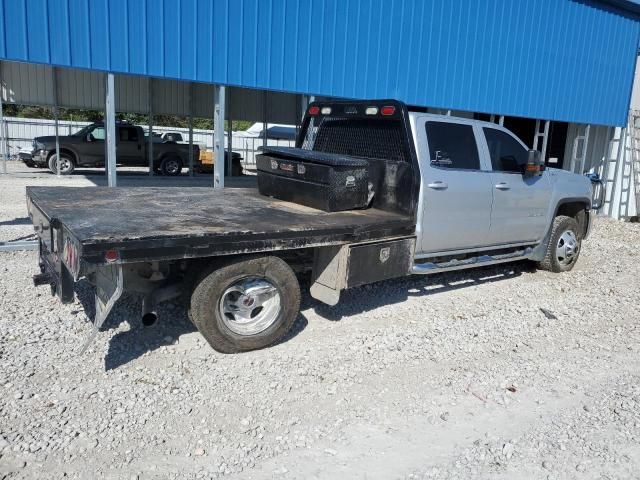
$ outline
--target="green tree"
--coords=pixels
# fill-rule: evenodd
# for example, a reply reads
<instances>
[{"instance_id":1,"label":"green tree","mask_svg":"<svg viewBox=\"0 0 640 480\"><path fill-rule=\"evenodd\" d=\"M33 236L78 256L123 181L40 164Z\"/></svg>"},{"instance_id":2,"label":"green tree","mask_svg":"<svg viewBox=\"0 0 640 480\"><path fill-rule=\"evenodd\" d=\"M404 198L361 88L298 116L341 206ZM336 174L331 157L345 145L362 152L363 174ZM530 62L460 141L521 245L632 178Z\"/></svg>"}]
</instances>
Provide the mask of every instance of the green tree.
<instances>
[{"instance_id":1,"label":"green tree","mask_svg":"<svg viewBox=\"0 0 640 480\"><path fill-rule=\"evenodd\" d=\"M54 120L54 111L52 107L47 107L9 104L4 106L4 115L12 117L44 119ZM64 120L86 122L92 122L103 121L105 115L104 111L60 108L58 114L60 120ZM173 115L156 115L154 118L154 126L182 128L188 128L188 117ZM144 114L134 113L119 113L116 115L118 120L127 121L133 124L139 125L148 124L148 116ZM193 118L193 129L213 129L213 120L206 118ZM232 131L245 130L251 126L254 122L246 121L232 121ZM229 122L225 120L225 130L229 130Z\"/></svg>"}]
</instances>

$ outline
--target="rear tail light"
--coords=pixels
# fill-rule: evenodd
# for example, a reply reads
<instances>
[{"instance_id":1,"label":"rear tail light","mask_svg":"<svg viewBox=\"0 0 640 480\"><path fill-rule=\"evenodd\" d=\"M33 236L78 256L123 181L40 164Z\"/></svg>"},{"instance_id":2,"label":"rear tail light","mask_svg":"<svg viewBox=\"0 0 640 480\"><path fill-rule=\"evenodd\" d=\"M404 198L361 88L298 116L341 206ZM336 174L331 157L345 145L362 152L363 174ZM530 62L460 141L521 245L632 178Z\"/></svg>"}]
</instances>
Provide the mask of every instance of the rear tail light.
<instances>
[{"instance_id":1,"label":"rear tail light","mask_svg":"<svg viewBox=\"0 0 640 480\"><path fill-rule=\"evenodd\" d=\"M368 115L376 115L378 112L378 108L376 107L368 107L367 109L366 107L365 113Z\"/></svg>"},{"instance_id":2,"label":"rear tail light","mask_svg":"<svg viewBox=\"0 0 640 480\"><path fill-rule=\"evenodd\" d=\"M383 106L380 111L382 115L383 115L387 116L392 115L395 113L395 107L393 106Z\"/></svg>"},{"instance_id":3,"label":"rear tail light","mask_svg":"<svg viewBox=\"0 0 640 480\"><path fill-rule=\"evenodd\" d=\"M332 111L330 107L324 107L321 109L321 113L324 115L328 115L331 114L331 110Z\"/></svg>"},{"instance_id":4,"label":"rear tail light","mask_svg":"<svg viewBox=\"0 0 640 480\"><path fill-rule=\"evenodd\" d=\"M105 253L104 257L106 262L108 263L112 263L116 262L119 258L119 254L117 250L107 250Z\"/></svg>"},{"instance_id":5,"label":"rear tail light","mask_svg":"<svg viewBox=\"0 0 640 480\"><path fill-rule=\"evenodd\" d=\"M320 111L320 110L318 106L311 106L310 108L309 106L308 113L310 115L317 115Z\"/></svg>"}]
</instances>

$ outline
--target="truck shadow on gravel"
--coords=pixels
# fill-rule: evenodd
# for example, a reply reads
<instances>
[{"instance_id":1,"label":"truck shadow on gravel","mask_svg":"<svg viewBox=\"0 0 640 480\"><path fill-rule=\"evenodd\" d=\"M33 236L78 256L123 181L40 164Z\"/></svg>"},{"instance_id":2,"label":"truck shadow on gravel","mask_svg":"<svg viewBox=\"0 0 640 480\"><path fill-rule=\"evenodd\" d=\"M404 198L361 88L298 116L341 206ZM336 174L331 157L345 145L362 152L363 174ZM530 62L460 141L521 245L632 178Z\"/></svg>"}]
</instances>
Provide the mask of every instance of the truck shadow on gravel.
<instances>
[{"instance_id":1,"label":"truck shadow on gravel","mask_svg":"<svg viewBox=\"0 0 640 480\"><path fill-rule=\"evenodd\" d=\"M535 272L535 266L530 261L424 276L414 276L377 283L344 291L339 304L333 308L314 299L308 294L309 278L300 279L303 292L301 303L301 310L313 309L318 315L330 321L340 321L354 315L367 312L383 306L402 302L411 297L422 297L427 298L431 295L515 278L525 273ZM108 350L105 359L105 370L116 369L147 353L165 346L175 345L182 335L195 332L196 328L188 318L185 305L179 302L165 302L158 307L159 321L151 327L143 327L140 318L141 298L136 295L124 294L117 303L101 328L101 332L118 329L123 322L127 322L130 326L128 330L116 332L109 340ZM87 281L81 281L76 284L76 295L85 310L87 324L95 316L94 289ZM294 338L306 328L308 321L304 313L300 313L292 329L277 344L285 343ZM210 355L221 355L211 349Z\"/></svg>"},{"instance_id":2,"label":"truck shadow on gravel","mask_svg":"<svg viewBox=\"0 0 640 480\"><path fill-rule=\"evenodd\" d=\"M304 295L302 309L313 308L316 314L331 321L340 321L353 315L367 312L386 305L404 302L410 297L422 297L427 298L431 295L489 283L498 282L518 277L524 273L533 273L536 269L534 263L525 261L516 263L470 269L422 276L414 275L408 277L371 284L348 290L342 292L340 303L333 308L314 299L308 295Z\"/></svg>"},{"instance_id":3,"label":"truck shadow on gravel","mask_svg":"<svg viewBox=\"0 0 640 480\"><path fill-rule=\"evenodd\" d=\"M16 217L15 219L9 220L0 221L0 226L20 226L27 225L31 226L32 224L32 220L28 217Z\"/></svg>"},{"instance_id":4,"label":"truck shadow on gravel","mask_svg":"<svg viewBox=\"0 0 640 480\"><path fill-rule=\"evenodd\" d=\"M159 305L158 310L159 319L154 325L147 327L142 325L139 313L141 309L141 297L125 293L116 304L101 328L101 332L118 329L122 323L126 322L131 326L128 330L116 332L109 340L108 349L105 359L105 370L112 370L123 366L148 352L153 351L165 346L175 345L183 335L198 331L188 318L185 304L178 301L166 302ZM76 295L84 309L86 321L90 323L95 314L94 291L92 286L86 281L81 281L76 284ZM277 344L284 343L292 339L305 329L309 321L300 313L294 325L290 330ZM207 353L214 355L221 355L206 345ZM98 338L96 342L102 341Z\"/></svg>"},{"instance_id":5,"label":"truck shadow on gravel","mask_svg":"<svg viewBox=\"0 0 640 480\"><path fill-rule=\"evenodd\" d=\"M159 319L154 325L147 327L143 326L140 318L141 302L141 297L134 294L125 294L116 303L100 330L102 332L119 329L122 323L128 322L130 329L122 331L118 331L109 338L107 353L105 357L105 370L115 369L132 361L148 352L156 350L164 346L174 345L182 335L197 331L187 316L186 309L177 302L167 302L160 305L158 309ZM76 284L76 295L84 309L86 321L89 325L95 315L94 288L87 281L81 281ZM101 342L99 337L95 342Z\"/></svg>"}]
</instances>

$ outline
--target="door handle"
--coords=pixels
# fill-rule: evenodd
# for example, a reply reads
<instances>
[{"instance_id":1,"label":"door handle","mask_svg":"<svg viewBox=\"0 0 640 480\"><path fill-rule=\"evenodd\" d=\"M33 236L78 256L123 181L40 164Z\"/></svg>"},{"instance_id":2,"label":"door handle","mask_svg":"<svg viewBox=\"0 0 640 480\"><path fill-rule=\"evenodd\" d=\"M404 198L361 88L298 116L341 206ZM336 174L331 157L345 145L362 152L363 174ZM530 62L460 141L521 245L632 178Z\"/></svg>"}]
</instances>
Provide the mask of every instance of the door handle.
<instances>
[{"instance_id":1,"label":"door handle","mask_svg":"<svg viewBox=\"0 0 640 480\"><path fill-rule=\"evenodd\" d=\"M496 190L497 189L502 190L509 190L510 188L510 186L505 182L501 182L495 185Z\"/></svg>"},{"instance_id":2,"label":"door handle","mask_svg":"<svg viewBox=\"0 0 640 480\"><path fill-rule=\"evenodd\" d=\"M435 181L435 182L427 184L428 187L434 189L439 190L443 190L449 187L448 186L446 183L445 183L441 181Z\"/></svg>"}]
</instances>

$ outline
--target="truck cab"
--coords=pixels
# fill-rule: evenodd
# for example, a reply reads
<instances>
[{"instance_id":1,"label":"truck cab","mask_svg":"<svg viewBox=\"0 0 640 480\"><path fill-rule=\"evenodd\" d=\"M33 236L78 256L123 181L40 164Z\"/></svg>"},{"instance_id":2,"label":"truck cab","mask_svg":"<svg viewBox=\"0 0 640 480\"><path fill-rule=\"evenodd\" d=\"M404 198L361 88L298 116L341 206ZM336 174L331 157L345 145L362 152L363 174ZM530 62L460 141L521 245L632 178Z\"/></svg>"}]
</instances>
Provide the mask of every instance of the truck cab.
<instances>
[{"instance_id":1,"label":"truck cab","mask_svg":"<svg viewBox=\"0 0 640 480\"><path fill-rule=\"evenodd\" d=\"M540 171L535 174L527 174L527 166L532 152L512 132L496 124L469 119L410 111L409 116L420 168L421 184L416 227L418 238L416 247L417 257L422 258L472 250L491 250L519 246L535 246L543 241L558 210L583 210L580 219L582 236L586 234L591 203L591 182L585 177L540 165Z\"/></svg>"}]
</instances>

